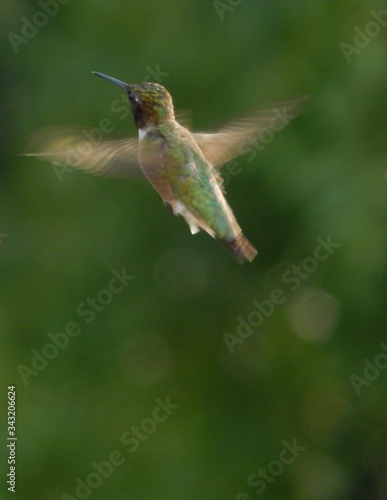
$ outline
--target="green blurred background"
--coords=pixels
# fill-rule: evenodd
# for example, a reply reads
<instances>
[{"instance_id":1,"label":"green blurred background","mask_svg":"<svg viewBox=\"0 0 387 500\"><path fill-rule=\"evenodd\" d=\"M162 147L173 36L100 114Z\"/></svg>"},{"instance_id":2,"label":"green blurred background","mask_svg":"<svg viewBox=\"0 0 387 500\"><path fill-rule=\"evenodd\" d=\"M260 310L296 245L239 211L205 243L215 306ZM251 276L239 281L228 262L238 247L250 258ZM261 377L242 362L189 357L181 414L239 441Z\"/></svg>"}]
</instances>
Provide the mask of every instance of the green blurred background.
<instances>
[{"instance_id":1,"label":"green blurred background","mask_svg":"<svg viewBox=\"0 0 387 500\"><path fill-rule=\"evenodd\" d=\"M17 498L36 499L76 498L152 500L209 499L352 500L387 499L387 359L380 344L387 341L385 314L387 154L387 27L377 25L371 13L386 8L384 3L365 0L233 1L171 0L126 2L122 0L49 3L57 13L45 23L36 1L3 0L0 9L2 23L1 66L0 280L0 368L2 384L1 498L7 498L6 387L14 383L17 391ZM91 75L93 69L132 83L157 79L171 91L176 109L191 109L195 130L213 129L262 105L301 94L312 94L301 115L250 161L246 155L237 160L242 172L232 177L227 185L228 199L247 237L260 249L256 261L240 266L204 232L192 237L182 218L170 217L154 190L145 181L128 182L65 172L60 180L51 165L18 155L28 134L40 127L65 124L98 127L101 119L111 119L114 130L104 138L132 136L136 132L124 102L118 112L111 109L121 90ZM32 350L42 351L49 342L48 334L62 332L71 320L82 330L41 370L23 380L19 366L31 367ZM275 288L286 297L243 342L228 350L223 334L236 335L239 322L257 310L252 301L266 301ZM134 278L88 324L76 311L78 306L107 287L113 272L123 269ZM92 464L106 461L114 449L122 453L122 464L100 481ZM119 441L125 432L139 425L151 432L134 452ZM27 42L12 46L10 32L22 37L23 17L44 24ZM179 407L161 424L150 421L158 400L167 400ZM337 245L325 262L312 263L319 239L329 238ZM291 463L280 462L285 443L294 443L303 448ZM346 58L340 43L355 44L356 27L371 34L368 41L358 34L356 51ZM93 489L76 494L77 479L93 483ZM289 284L285 279L301 264L304 276ZM259 483L258 469L267 469L266 478ZM381 370L370 367L376 357Z\"/></svg>"}]
</instances>

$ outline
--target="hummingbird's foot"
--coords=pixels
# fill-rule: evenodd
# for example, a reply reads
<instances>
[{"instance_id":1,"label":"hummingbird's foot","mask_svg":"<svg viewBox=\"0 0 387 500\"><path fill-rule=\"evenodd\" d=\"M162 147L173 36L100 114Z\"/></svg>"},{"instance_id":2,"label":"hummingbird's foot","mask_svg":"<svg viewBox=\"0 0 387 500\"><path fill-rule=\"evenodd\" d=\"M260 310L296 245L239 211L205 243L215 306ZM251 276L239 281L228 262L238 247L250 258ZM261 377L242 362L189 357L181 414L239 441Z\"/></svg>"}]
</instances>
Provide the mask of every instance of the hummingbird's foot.
<instances>
[{"instance_id":1,"label":"hummingbird's foot","mask_svg":"<svg viewBox=\"0 0 387 500\"><path fill-rule=\"evenodd\" d=\"M183 209L184 205L182 204L177 203L175 206L175 211L171 204L167 202L163 202L168 211L173 215L183 215ZM191 217L189 221L187 219L185 215L185 218L190 228L191 234L195 234L199 232L201 230L200 229L195 222L192 216Z\"/></svg>"}]
</instances>

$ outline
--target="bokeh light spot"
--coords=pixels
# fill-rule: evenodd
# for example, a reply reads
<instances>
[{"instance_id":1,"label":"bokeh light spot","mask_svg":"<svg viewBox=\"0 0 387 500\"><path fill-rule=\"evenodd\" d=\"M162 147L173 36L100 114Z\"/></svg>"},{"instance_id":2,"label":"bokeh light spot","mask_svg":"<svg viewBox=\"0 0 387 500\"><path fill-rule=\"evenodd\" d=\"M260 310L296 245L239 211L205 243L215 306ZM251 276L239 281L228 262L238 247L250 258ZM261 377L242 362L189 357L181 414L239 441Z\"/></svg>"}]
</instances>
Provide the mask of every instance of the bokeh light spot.
<instances>
[{"instance_id":1,"label":"bokeh light spot","mask_svg":"<svg viewBox=\"0 0 387 500\"><path fill-rule=\"evenodd\" d=\"M297 293L297 294L291 301L289 307L289 317L291 325L298 336L310 342L317 343L324 343L334 334L339 320L340 312L340 307L338 302L332 295L325 291L312 287L308 287Z\"/></svg>"}]
</instances>

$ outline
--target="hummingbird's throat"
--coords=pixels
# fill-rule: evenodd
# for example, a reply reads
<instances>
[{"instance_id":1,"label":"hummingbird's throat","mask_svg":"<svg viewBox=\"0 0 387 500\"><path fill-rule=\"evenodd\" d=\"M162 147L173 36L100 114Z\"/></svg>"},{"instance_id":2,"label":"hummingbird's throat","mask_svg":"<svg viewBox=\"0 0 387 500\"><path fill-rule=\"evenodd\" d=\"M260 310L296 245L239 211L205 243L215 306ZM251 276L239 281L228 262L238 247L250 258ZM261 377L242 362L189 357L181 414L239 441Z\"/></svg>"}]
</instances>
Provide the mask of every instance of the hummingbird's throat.
<instances>
[{"instance_id":1,"label":"hummingbird's throat","mask_svg":"<svg viewBox=\"0 0 387 500\"><path fill-rule=\"evenodd\" d=\"M150 109L148 109L140 104L135 103L131 103L132 111L135 125L138 130L147 128L152 125L158 125L166 121L174 120L174 116L173 109L168 109L162 108L156 105Z\"/></svg>"},{"instance_id":2,"label":"hummingbird's throat","mask_svg":"<svg viewBox=\"0 0 387 500\"><path fill-rule=\"evenodd\" d=\"M143 108L139 105L133 105L132 103L132 111L135 125L138 130L143 129L147 127L149 121Z\"/></svg>"}]
</instances>

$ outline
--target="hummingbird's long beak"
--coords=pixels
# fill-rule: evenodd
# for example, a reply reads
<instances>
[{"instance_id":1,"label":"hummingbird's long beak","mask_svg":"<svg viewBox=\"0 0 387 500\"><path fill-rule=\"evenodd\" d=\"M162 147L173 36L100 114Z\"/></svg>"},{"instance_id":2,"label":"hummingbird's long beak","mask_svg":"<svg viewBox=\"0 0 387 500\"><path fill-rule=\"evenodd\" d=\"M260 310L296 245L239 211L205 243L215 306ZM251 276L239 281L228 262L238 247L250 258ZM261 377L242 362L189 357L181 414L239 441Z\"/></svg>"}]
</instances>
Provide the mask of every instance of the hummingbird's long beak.
<instances>
[{"instance_id":1,"label":"hummingbird's long beak","mask_svg":"<svg viewBox=\"0 0 387 500\"><path fill-rule=\"evenodd\" d=\"M112 82L126 90L131 86L119 80L102 73L94 71L92 71L92 73L100 77Z\"/></svg>"}]
</instances>

